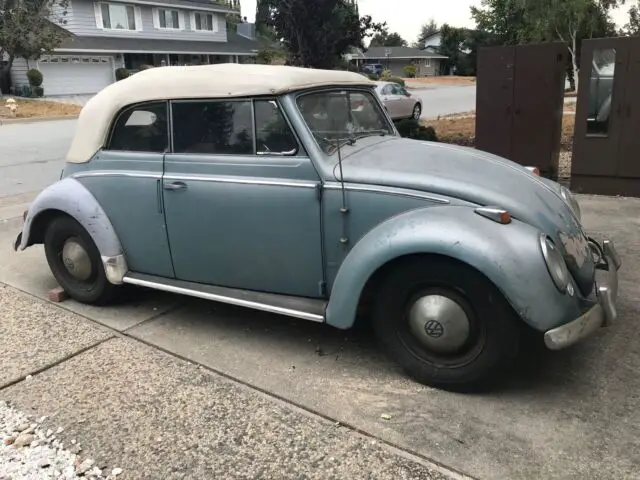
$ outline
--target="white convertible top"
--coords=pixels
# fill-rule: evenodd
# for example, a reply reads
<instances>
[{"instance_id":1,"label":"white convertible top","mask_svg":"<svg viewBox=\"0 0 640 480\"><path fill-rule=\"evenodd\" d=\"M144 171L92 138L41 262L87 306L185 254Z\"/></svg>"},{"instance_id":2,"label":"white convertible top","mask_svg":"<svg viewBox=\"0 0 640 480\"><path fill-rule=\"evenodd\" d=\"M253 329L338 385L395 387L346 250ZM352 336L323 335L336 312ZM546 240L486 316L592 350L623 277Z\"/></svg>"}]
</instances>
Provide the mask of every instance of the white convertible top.
<instances>
[{"instance_id":1,"label":"white convertible top","mask_svg":"<svg viewBox=\"0 0 640 480\"><path fill-rule=\"evenodd\" d=\"M284 66L258 65L228 63L224 64L193 66L170 66L147 69L108 86L88 101L80 113L74 138L65 160L72 163L86 163L104 145L113 117L125 106L147 101L182 98L217 98L283 94L289 92L313 87L334 85L339 86L370 86L375 84L364 76L353 72L312 69Z\"/></svg>"}]
</instances>

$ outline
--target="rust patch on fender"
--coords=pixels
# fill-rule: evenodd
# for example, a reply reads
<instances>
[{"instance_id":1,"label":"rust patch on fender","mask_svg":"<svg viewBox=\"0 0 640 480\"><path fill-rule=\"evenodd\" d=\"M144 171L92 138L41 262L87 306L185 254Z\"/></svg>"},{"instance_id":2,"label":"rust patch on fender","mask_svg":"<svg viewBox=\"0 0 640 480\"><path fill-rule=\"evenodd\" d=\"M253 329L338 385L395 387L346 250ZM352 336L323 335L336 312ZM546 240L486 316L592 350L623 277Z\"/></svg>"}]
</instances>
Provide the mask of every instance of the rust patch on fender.
<instances>
[{"instance_id":1,"label":"rust patch on fender","mask_svg":"<svg viewBox=\"0 0 640 480\"><path fill-rule=\"evenodd\" d=\"M588 243L585 237L581 235L571 236L564 233L560 233L559 236L568 255L574 259L578 268L581 268L590 254Z\"/></svg>"}]
</instances>

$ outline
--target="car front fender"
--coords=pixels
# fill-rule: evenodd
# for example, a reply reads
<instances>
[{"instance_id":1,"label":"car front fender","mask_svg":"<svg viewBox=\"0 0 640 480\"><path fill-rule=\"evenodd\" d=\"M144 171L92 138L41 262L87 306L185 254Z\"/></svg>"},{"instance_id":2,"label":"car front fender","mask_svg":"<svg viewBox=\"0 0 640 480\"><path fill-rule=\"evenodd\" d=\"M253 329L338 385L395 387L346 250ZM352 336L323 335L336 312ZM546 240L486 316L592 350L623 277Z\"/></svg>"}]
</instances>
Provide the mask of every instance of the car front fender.
<instances>
[{"instance_id":1,"label":"car front fender","mask_svg":"<svg viewBox=\"0 0 640 480\"><path fill-rule=\"evenodd\" d=\"M114 229L107 215L92 194L77 180L70 178L65 178L53 184L42 191L30 205L25 218L21 234L14 246L14 250L22 250L36 243L42 243L44 236L44 228L48 218L60 213L70 216L83 226L93 240L100 253L107 278L111 283L120 284L128 269L122 246Z\"/></svg>"},{"instance_id":2,"label":"car front fender","mask_svg":"<svg viewBox=\"0 0 640 480\"><path fill-rule=\"evenodd\" d=\"M539 230L529 225L514 219L509 224L503 225L476 214L473 208L462 206L443 206L412 210L394 217L378 225L361 238L346 257L339 270L332 287L329 302L325 314L327 323L338 328L347 329L353 324L362 293L370 278L381 268L393 261L410 255L431 254L447 256L465 263L482 273L500 290L518 315L535 330L545 331L572 320L580 314L579 302L571 296L560 293L551 279L541 252Z\"/></svg>"}]
</instances>

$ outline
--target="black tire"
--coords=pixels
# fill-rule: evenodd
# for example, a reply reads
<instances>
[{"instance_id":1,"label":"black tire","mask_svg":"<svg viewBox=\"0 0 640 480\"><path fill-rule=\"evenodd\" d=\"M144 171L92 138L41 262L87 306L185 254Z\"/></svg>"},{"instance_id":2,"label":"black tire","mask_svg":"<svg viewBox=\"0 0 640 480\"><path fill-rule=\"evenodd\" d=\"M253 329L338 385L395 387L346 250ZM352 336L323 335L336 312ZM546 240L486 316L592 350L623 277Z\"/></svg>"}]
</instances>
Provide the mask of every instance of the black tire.
<instances>
[{"instance_id":1,"label":"black tire","mask_svg":"<svg viewBox=\"0 0 640 480\"><path fill-rule=\"evenodd\" d=\"M412 112L412 114L410 118L419 122L422 111L421 105L418 103L416 103Z\"/></svg>"},{"instance_id":2,"label":"black tire","mask_svg":"<svg viewBox=\"0 0 640 480\"><path fill-rule=\"evenodd\" d=\"M499 291L486 277L467 265L447 257L431 256L409 259L397 265L381 283L374 307L373 322L376 335L389 354L405 371L409 376L423 384L453 391L467 391L487 386L500 375L517 355L520 336L519 320L515 313ZM436 341L429 337L445 336L445 326L429 319L424 325L425 332L421 341L415 333L416 323L410 324L410 318L418 319L418 324L429 316L409 316L411 306L416 305L416 300L428 295L437 295L453 301L457 312L463 311L469 333L455 337L464 345L454 346L457 350L444 353L428 348L425 342ZM430 325L438 327L439 333L427 331Z\"/></svg>"},{"instance_id":3,"label":"black tire","mask_svg":"<svg viewBox=\"0 0 640 480\"><path fill-rule=\"evenodd\" d=\"M47 261L54 276L62 288L74 299L82 303L101 305L108 303L113 297L118 288L107 280L99 251L89 234L76 220L66 216L60 216L55 218L47 225L44 237L44 245ZM62 256L64 245L70 240L78 244L87 252L90 263L90 273L88 278L80 280L72 275L65 265Z\"/></svg>"}]
</instances>

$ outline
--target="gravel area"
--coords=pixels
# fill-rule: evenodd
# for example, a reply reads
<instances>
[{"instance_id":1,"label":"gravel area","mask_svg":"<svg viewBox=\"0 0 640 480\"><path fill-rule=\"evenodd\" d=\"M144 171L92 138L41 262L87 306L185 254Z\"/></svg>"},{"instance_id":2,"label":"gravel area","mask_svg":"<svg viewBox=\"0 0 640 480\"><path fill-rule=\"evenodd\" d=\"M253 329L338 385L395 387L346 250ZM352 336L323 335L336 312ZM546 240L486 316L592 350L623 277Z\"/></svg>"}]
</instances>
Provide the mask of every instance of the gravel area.
<instances>
[{"instance_id":1,"label":"gravel area","mask_svg":"<svg viewBox=\"0 0 640 480\"><path fill-rule=\"evenodd\" d=\"M50 428L46 429L43 424L47 417L42 417L36 420L30 419L24 414L10 406L6 401L0 401L0 430L2 434L2 442L0 446L0 480L24 480L57 479L65 480L82 478L97 480L120 480L123 470L117 467L104 472L89 458L82 458L78 455L82 449L75 440L71 440L69 448L56 436L64 431L60 426L55 431Z\"/></svg>"},{"instance_id":2,"label":"gravel area","mask_svg":"<svg viewBox=\"0 0 640 480\"><path fill-rule=\"evenodd\" d=\"M559 183L565 183L570 182L571 173L571 169L572 151L561 151L559 156L558 169L558 173Z\"/></svg>"}]
</instances>

